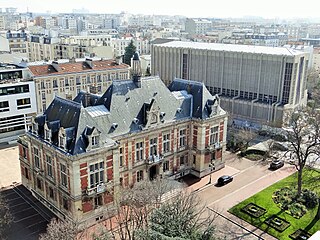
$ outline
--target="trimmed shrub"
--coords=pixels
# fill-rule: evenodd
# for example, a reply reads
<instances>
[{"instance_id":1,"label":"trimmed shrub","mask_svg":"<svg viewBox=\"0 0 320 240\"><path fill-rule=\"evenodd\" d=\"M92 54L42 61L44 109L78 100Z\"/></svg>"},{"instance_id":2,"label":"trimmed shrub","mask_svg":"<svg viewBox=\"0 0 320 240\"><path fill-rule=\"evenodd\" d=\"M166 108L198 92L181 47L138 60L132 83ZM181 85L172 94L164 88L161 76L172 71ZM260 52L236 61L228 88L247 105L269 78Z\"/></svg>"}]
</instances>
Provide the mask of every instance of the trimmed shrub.
<instances>
[{"instance_id":1,"label":"trimmed shrub","mask_svg":"<svg viewBox=\"0 0 320 240\"><path fill-rule=\"evenodd\" d=\"M310 190L306 189L305 189L302 191L302 195L303 203L307 208L311 209L317 206L319 199L318 201L318 197L316 193Z\"/></svg>"}]
</instances>

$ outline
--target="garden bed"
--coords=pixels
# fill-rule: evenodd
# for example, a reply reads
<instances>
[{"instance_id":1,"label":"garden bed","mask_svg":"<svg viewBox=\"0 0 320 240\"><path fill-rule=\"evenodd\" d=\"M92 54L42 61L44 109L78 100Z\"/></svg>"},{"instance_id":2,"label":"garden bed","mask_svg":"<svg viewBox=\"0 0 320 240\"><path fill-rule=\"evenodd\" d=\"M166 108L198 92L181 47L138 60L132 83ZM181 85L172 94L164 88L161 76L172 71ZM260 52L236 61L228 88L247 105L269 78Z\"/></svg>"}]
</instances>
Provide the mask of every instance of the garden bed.
<instances>
[{"instance_id":1,"label":"garden bed","mask_svg":"<svg viewBox=\"0 0 320 240\"><path fill-rule=\"evenodd\" d=\"M298 230L294 232L294 233L289 236L291 239L296 240L306 240L310 238L311 236L312 235L307 232L301 229L298 229Z\"/></svg>"},{"instance_id":2,"label":"garden bed","mask_svg":"<svg viewBox=\"0 0 320 240\"><path fill-rule=\"evenodd\" d=\"M242 211L249 215L253 217L258 218L265 214L267 212L266 209L263 208L253 203L250 203L248 204L240 210Z\"/></svg>"},{"instance_id":3,"label":"garden bed","mask_svg":"<svg viewBox=\"0 0 320 240\"><path fill-rule=\"evenodd\" d=\"M286 220L275 215L274 215L270 217L265 221L265 224L269 225L271 227L280 232L282 232L290 226L291 224L287 221Z\"/></svg>"}]
</instances>

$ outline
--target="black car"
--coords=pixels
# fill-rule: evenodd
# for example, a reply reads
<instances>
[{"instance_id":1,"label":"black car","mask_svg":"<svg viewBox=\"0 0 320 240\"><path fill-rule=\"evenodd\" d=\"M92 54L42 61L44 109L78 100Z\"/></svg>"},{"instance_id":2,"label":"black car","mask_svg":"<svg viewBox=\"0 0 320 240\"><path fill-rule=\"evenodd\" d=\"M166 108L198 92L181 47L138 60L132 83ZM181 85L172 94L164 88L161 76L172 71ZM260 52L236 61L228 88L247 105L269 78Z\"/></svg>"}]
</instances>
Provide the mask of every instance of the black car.
<instances>
[{"instance_id":1,"label":"black car","mask_svg":"<svg viewBox=\"0 0 320 240\"><path fill-rule=\"evenodd\" d=\"M270 165L270 169L273 170L279 169L280 168L284 166L284 161L282 160L273 160Z\"/></svg>"},{"instance_id":2,"label":"black car","mask_svg":"<svg viewBox=\"0 0 320 240\"><path fill-rule=\"evenodd\" d=\"M221 186L233 181L233 177L228 175L224 175L220 177L219 177L217 181L217 184Z\"/></svg>"}]
</instances>

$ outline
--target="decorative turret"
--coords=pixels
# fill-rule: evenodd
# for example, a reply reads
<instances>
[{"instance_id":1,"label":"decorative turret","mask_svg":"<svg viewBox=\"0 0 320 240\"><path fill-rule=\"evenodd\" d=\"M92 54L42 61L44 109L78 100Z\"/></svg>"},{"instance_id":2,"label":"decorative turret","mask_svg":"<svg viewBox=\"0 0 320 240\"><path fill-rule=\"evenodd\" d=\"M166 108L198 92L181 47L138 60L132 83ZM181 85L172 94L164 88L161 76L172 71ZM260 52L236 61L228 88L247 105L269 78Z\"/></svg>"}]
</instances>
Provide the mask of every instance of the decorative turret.
<instances>
[{"instance_id":1,"label":"decorative turret","mask_svg":"<svg viewBox=\"0 0 320 240\"><path fill-rule=\"evenodd\" d=\"M132 58L132 65L131 63L132 69L132 78L133 82L138 86L136 87L141 87L141 73L142 75L141 67L141 63L140 59L139 54L138 52L135 52Z\"/></svg>"}]
</instances>

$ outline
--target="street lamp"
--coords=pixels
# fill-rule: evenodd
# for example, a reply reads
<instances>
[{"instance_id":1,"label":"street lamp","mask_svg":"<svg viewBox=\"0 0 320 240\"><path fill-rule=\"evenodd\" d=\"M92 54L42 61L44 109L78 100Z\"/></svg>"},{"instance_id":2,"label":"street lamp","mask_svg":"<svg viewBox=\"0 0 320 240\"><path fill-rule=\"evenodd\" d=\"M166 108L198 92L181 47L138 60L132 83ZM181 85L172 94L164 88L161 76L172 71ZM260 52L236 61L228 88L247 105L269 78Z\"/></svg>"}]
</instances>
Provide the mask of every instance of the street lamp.
<instances>
[{"instance_id":1,"label":"street lamp","mask_svg":"<svg viewBox=\"0 0 320 240\"><path fill-rule=\"evenodd\" d=\"M212 171L215 169L214 164L210 163L209 165L210 169L210 173L209 180L208 184L211 184L212 180Z\"/></svg>"}]
</instances>

